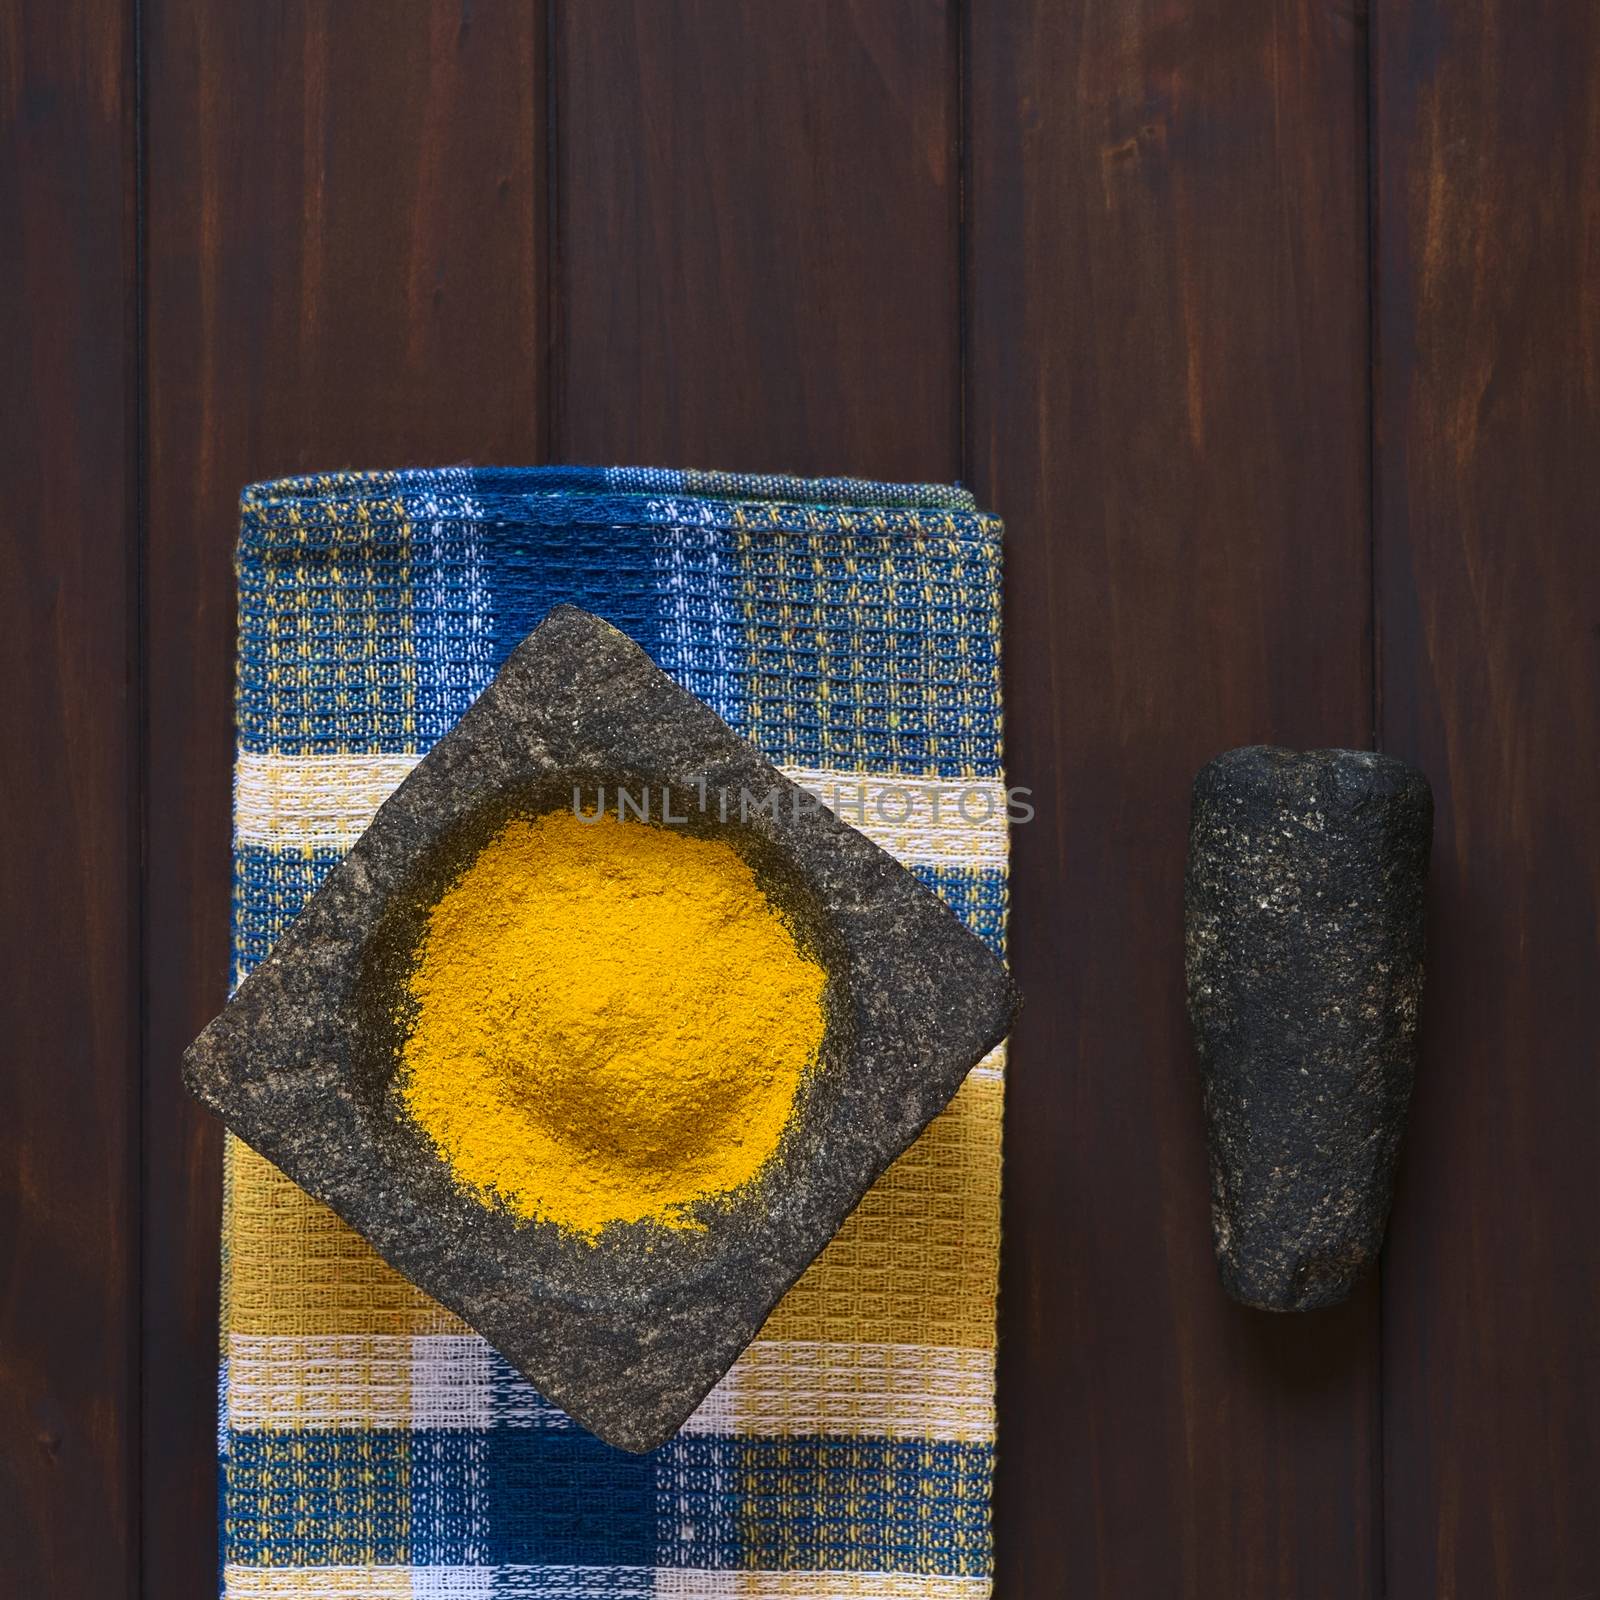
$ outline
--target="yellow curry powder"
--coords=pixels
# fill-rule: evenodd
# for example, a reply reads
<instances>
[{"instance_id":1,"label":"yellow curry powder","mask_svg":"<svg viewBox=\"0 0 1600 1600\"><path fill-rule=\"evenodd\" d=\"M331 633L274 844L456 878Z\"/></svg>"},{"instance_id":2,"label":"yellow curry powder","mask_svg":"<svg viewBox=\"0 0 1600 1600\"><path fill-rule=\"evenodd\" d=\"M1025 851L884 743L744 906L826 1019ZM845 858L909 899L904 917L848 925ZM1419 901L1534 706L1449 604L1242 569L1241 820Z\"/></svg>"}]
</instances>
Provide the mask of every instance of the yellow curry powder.
<instances>
[{"instance_id":1,"label":"yellow curry powder","mask_svg":"<svg viewBox=\"0 0 1600 1600\"><path fill-rule=\"evenodd\" d=\"M592 1242L610 1223L648 1221L680 1229L698 1226L686 1208L749 1183L775 1153L824 1032L823 976L737 852L723 841L611 818L587 821L564 811L506 823L441 897L428 917L409 984L415 1015L403 1048L399 1090L410 1113L465 1187L527 1219L547 1220Z\"/></svg>"}]
</instances>

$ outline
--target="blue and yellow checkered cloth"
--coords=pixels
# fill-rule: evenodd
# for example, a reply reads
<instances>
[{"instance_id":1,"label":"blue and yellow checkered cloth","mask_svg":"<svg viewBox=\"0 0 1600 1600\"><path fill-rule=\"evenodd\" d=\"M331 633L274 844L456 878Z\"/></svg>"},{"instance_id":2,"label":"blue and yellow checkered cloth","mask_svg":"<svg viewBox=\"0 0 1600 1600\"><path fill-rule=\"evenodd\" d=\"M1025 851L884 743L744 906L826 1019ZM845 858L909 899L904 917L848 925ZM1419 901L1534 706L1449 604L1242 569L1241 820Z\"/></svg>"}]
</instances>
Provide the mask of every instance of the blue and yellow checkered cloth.
<instances>
[{"instance_id":1,"label":"blue and yellow checkered cloth","mask_svg":"<svg viewBox=\"0 0 1600 1600\"><path fill-rule=\"evenodd\" d=\"M354 1233L245 1146L229 1138L225 1203L220 1453L223 1585L238 1600L380 1597L854 1597L972 1599L989 1593L1002 1062L999 1051L975 1069L949 1108L879 1183L679 1436L645 1457L605 1447L546 1402L485 1343L383 1264ZM904 861L998 951L1005 935L1006 829L1000 743L999 525L958 489L657 471L451 469L318 477L256 486L242 497L234 925L235 982L261 958L411 765L463 712L511 649L556 602L573 602L612 621L768 755Z\"/></svg>"}]
</instances>

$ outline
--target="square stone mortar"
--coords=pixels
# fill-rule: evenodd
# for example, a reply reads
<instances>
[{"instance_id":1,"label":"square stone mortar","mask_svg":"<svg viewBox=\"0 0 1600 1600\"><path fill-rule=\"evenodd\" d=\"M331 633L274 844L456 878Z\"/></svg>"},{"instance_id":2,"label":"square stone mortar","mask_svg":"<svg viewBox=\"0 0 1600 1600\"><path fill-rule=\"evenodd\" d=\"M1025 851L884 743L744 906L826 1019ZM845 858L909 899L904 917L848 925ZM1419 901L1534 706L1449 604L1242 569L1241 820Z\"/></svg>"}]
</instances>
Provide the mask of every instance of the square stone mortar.
<instances>
[{"instance_id":1,"label":"square stone mortar","mask_svg":"<svg viewBox=\"0 0 1600 1600\"><path fill-rule=\"evenodd\" d=\"M186 1085L239 1136L364 1235L387 1262L478 1331L548 1398L605 1441L634 1452L654 1448L675 1432L758 1332L777 1301L823 1248L874 1181L947 1104L970 1068L1006 1036L1019 1000L1002 963L909 870L799 789L620 632L584 611L559 606L520 644L487 690L381 807L371 826L184 1057ZM773 1164L751 1186L697 1211L702 1231L613 1223L591 1244L546 1222L527 1222L463 1189L402 1106L397 1080L406 979L430 906L506 820L572 805L575 784L592 808L597 784L659 794L670 786L674 816L737 847L827 972L825 1041ZM739 816L739 791L772 803ZM719 790L731 795L727 822L720 817Z\"/></svg>"}]
</instances>

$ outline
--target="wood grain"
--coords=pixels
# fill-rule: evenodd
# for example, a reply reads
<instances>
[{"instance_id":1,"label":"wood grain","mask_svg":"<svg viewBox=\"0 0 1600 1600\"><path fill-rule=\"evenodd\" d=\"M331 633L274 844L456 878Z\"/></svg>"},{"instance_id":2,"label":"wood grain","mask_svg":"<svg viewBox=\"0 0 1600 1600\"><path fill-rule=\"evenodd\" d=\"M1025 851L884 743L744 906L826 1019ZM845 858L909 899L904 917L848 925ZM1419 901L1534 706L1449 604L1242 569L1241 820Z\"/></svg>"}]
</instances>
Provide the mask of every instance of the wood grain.
<instances>
[{"instance_id":1,"label":"wood grain","mask_svg":"<svg viewBox=\"0 0 1600 1600\"><path fill-rule=\"evenodd\" d=\"M7 824L0 859L0 944L5 1046L0 1098L0 1585L9 1594L132 1596L137 1587L138 1025L138 625L136 282L132 46L126 7L107 0L23 0L0 13L0 487L0 814Z\"/></svg>"},{"instance_id":2,"label":"wood grain","mask_svg":"<svg viewBox=\"0 0 1600 1600\"><path fill-rule=\"evenodd\" d=\"M931 0L683 0L591 0L557 7L553 66L557 137L556 449L564 459L605 464L619 461L947 481L960 475L958 61L954 5Z\"/></svg>"},{"instance_id":3,"label":"wood grain","mask_svg":"<svg viewBox=\"0 0 1600 1600\"><path fill-rule=\"evenodd\" d=\"M1015 1043L1008 1115L997 1530L1000 1596L1581 1600L1600 1591L1600 1076L1600 835L1600 466L1600 20L1579 4L1397 0L1376 10L1370 53L1363 0L762 0L586 0L581 4L365 0L15 0L0 17L0 659L7 1063L0 1071L0 1590L77 1597L214 1594L217 1130L181 1096L176 1060L227 986L235 497L252 478L328 467L565 459L971 480L1008 521L1008 753L1039 814L1016 834L1012 949L1028 1003ZM1336 1314L1273 1320L1228 1305L1211 1268L1197 1083L1182 1010L1180 884L1189 781L1204 758L1234 743L1367 744L1422 763L1439 798L1425 1056L1382 1280Z\"/></svg>"},{"instance_id":4,"label":"wood grain","mask_svg":"<svg viewBox=\"0 0 1600 1600\"><path fill-rule=\"evenodd\" d=\"M219 1139L217 1126L181 1093L178 1055L225 999L228 958L233 558L239 488L255 479L299 470L540 460L545 434L544 19L540 7L433 3L408 7L402 26L389 0L304 0L244 8L230 0L147 0L149 471L149 811L147 937L152 975L148 1022L144 1494L147 1580L151 1594L203 1596L215 1588L215 1389Z\"/></svg>"},{"instance_id":5,"label":"wood grain","mask_svg":"<svg viewBox=\"0 0 1600 1600\"><path fill-rule=\"evenodd\" d=\"M1014 1040L1007 1118L998 1513L1000 1595L1354 1598L1380 1593L1376 1286L1334 1313L1277 1319L1230 1305L1212 1266L1197 1077L1182 1006L1181 891L1190 780L1207 757L1236 744L1367 745L1372 721L1368 616L1364 32L1332 7L1279 1L1068 6L974 3L969 33L970 419L974 483L1008 525L1007 711L1010 781L1033 787L1039 817L1014 835L1013 951L1026 1003Z\"/></svg>"},{"instance_id":6,"label":"wood grain","mask_svg":"<svg viewBox=\"0 0 1600 1600\"><path fill-rule=\"evenodd\" d=\"M1458 1600L1507 1595L1569 1600L1600 1593L1600 1074L1600 930L1600 539L1600 250L1600 16L1592 7L1408 0L1378 10L1376 98L1380 334L1378 537L1383 744L1428 771L1438 800L1423 1059L1383 1280L1389 1577L1394 1600Z\"/></svg>"}]
</instances>

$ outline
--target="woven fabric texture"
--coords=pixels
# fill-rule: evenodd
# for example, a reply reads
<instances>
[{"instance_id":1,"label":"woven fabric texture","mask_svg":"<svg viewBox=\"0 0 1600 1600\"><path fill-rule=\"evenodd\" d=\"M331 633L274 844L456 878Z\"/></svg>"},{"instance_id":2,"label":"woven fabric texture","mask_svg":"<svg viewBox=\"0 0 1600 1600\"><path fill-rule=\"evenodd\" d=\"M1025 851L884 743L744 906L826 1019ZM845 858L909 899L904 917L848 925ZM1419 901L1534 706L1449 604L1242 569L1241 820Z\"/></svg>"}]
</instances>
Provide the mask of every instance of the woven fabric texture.
<instances>
[{"instance_id":1,"label":"woven fabric texture","mask_svg":"<svg viewBox=\"0 0 1600 1600\"><path fill-rule=\"evenodd\" d=\"M231 1137L226 1158L219 1442L223 1588L230 1597L502 1597L574 1600L760 1596L970 1600L988 1594L1003 1051L976 1067L948 1110L882 1179L678 1437L645 1457L605 1447L547 1403L485 1343L383 1264L353 1231ZM607 617L798 780L901 859L1002 954L1006 903L1006 801L1000 752L999 525L959 489L651 470L443 469L288 480L247 489L242 502L234 879L234 981L262 957L418 757L460 716L512 648L558 601Z\"/></svg>"}]
</instances>

